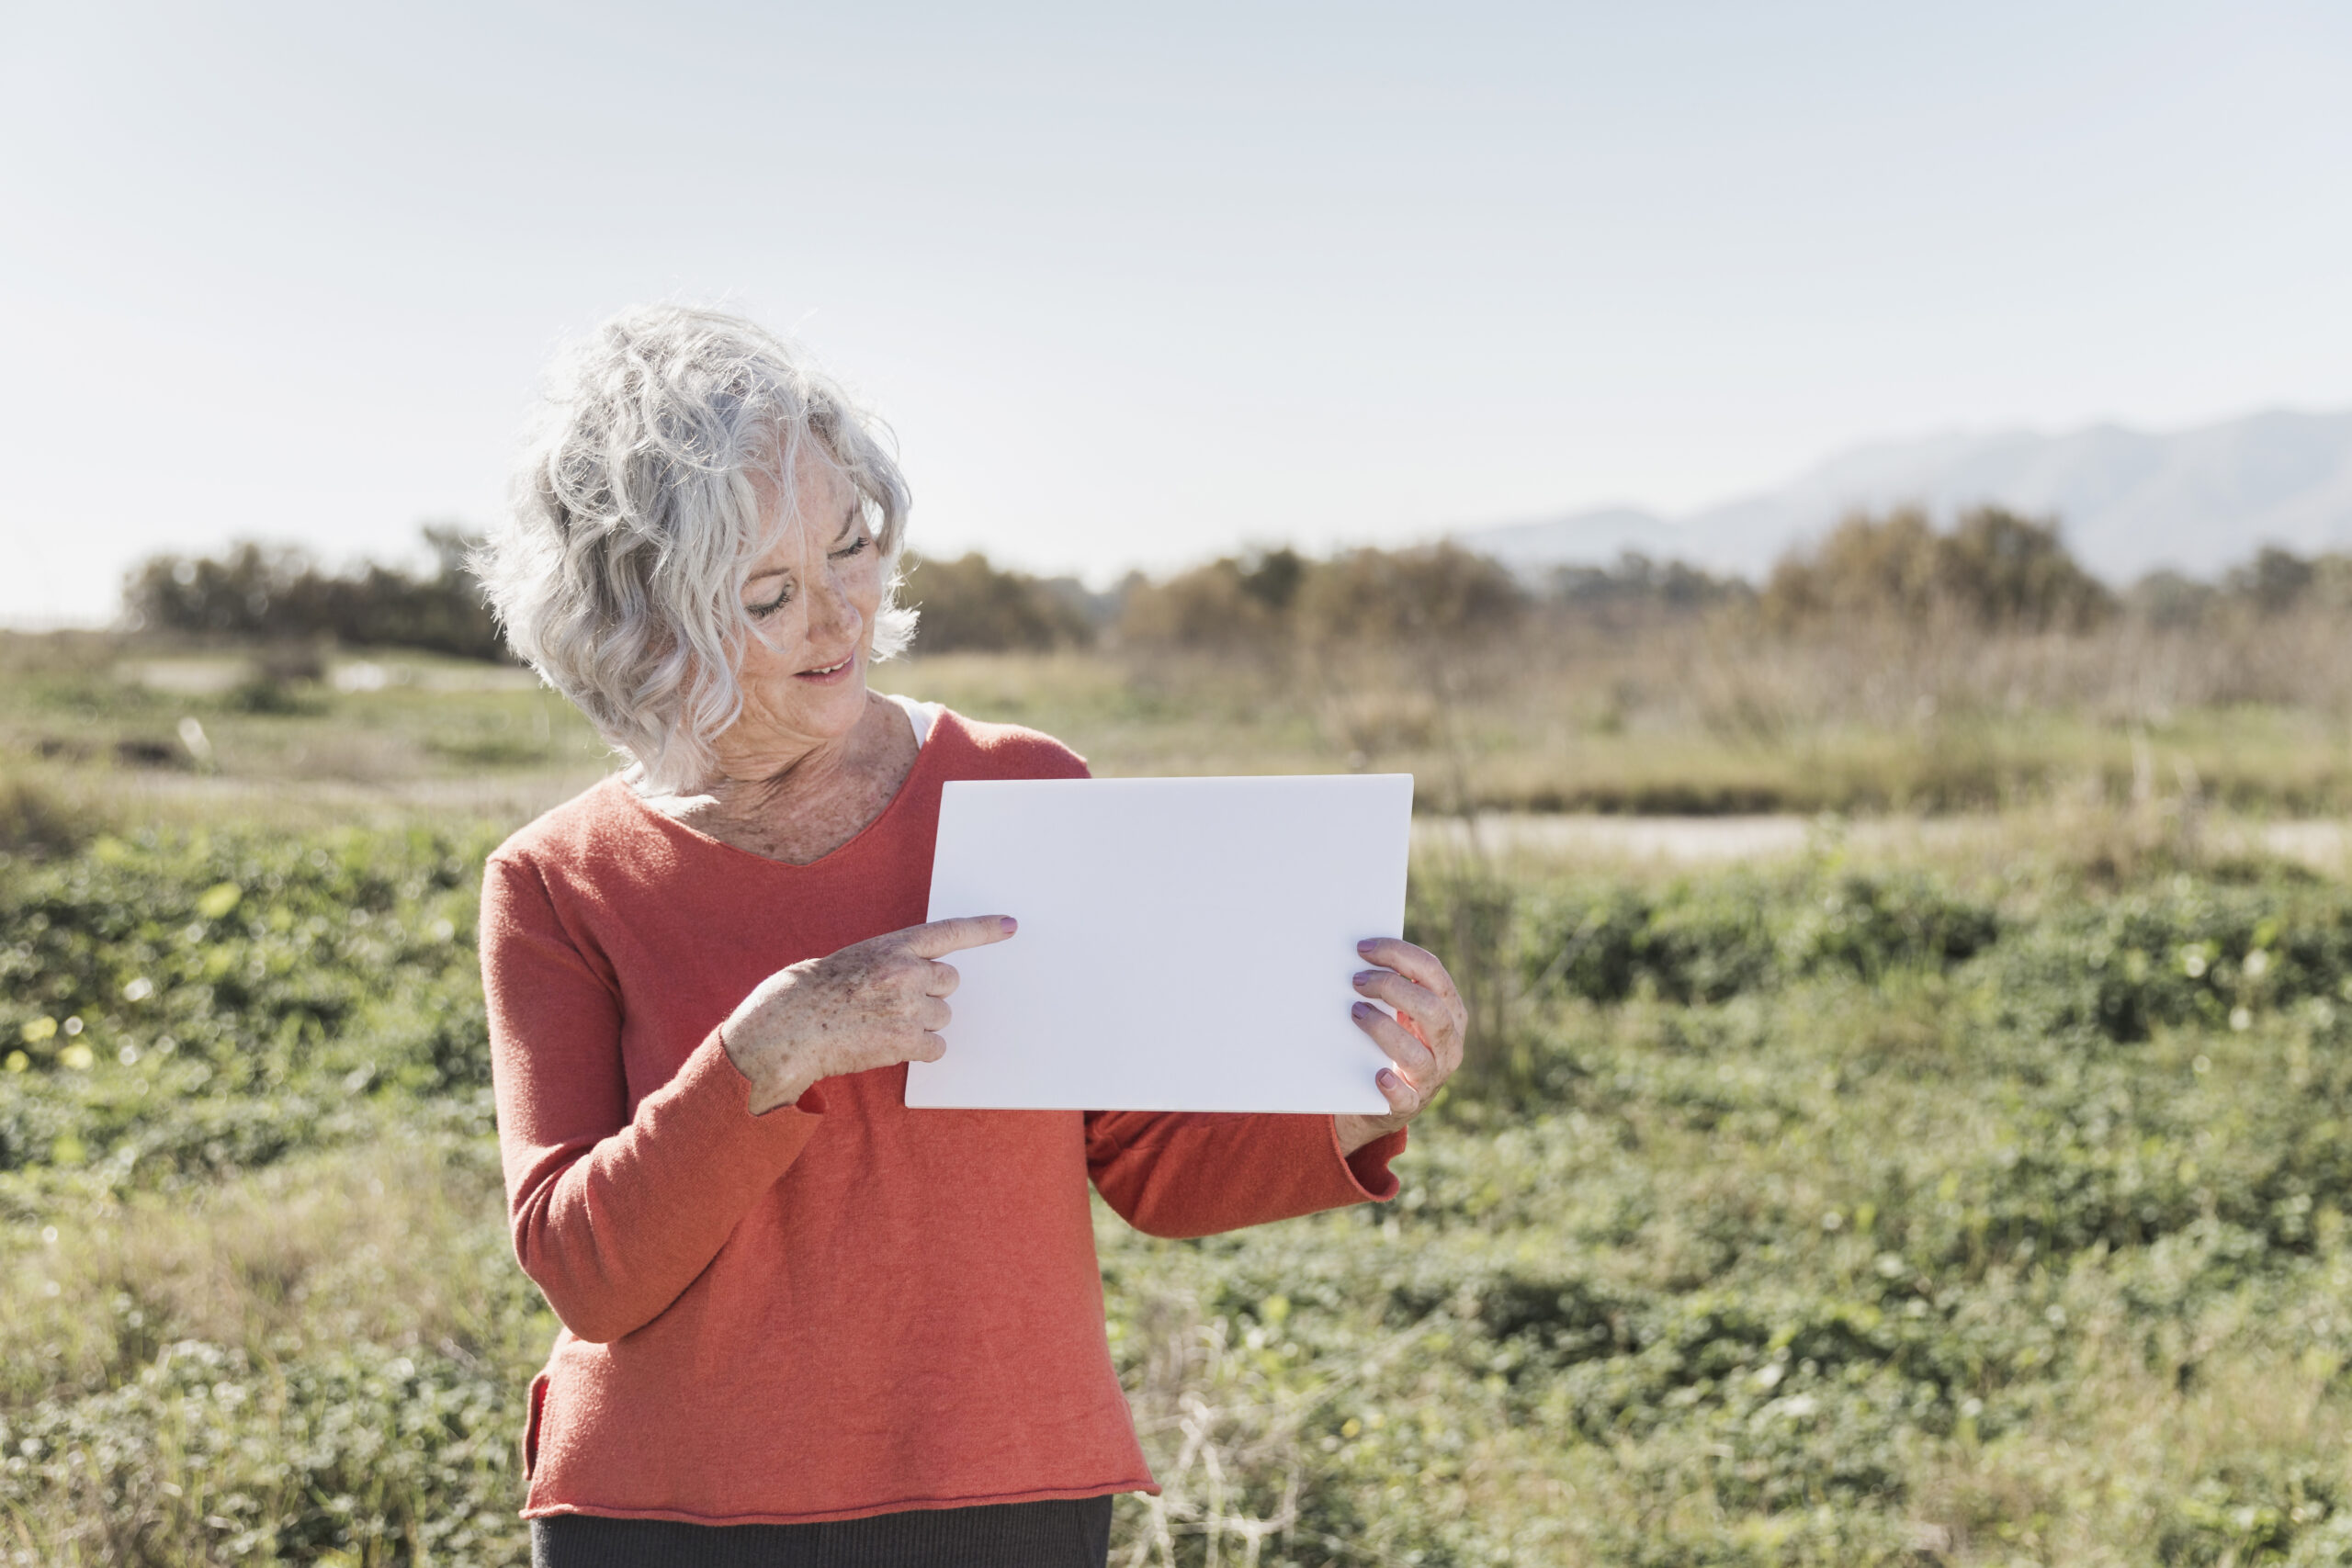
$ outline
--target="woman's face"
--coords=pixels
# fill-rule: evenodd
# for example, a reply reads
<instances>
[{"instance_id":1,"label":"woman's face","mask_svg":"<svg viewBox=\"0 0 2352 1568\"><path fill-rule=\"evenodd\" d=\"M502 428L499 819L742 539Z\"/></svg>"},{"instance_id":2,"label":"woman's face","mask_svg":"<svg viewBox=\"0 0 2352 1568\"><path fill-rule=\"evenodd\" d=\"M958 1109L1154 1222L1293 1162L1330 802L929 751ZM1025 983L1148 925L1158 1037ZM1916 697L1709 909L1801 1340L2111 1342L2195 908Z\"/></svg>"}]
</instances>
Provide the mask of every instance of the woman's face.
<instances>
[{"instance_id":1,"label":"woman's face","mask_svg":"<svg viewBox=\"0 0 2352 1568\"><path fill-rule=\"evenodd\" d=\"M811 457L799 464L797 511L753 565L741 597L754 634L746 638L737 675L743 696L742 715L716 742L722 767L733 777L757 776L789 767L811 748L849 735L864 716L866 705L866 667L885 584L880 551L865 522L862 500L849 481L826 461Z\"/></svg>"}]
</instances>

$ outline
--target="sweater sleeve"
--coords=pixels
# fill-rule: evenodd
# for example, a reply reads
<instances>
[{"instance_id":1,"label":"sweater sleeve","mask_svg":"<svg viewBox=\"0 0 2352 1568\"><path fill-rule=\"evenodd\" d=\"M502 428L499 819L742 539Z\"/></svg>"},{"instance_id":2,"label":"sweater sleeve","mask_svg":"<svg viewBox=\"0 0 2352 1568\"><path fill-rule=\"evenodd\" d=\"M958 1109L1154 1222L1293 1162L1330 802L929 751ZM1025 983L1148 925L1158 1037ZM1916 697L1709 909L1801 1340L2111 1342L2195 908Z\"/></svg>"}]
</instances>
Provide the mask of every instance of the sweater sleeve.
<instances>
[{"instance_id":1,"label":"sweater sleeve","mask_svg":"<svg viewBox=\"0 0 2352 1568\"><path fill-rule=\"evenodd\" d=\"M581 1339L607 1343L646 1325L665 1310L707 1267L741 1218L789 1167L819 1123L820 1094L755 1117L749 1110L749 1084L731 1061L716 1029L693 1050L673 1077L629 1111L621 1046L622 998L569 936L540 874L528 863L494 856L485 869L481 937L498 1128L515 1253L560 1320Z\"/></svg>"},{"instance_id":2,"label":"sweater sleeve","mask_svg":"<svg viewBox=\"0 0 2352 1568\"><path fill-rule=\"evenodd\" d=\"M1089 1112L1086 1118L1088 1161L1092 1180L1113 1209L1136 1228L1156 1236L1191 1238L1369 1201L1386 1201L1399 1190L1387 1163L1406 1146L1405 1130L1386 1134L1348 1156L1340 1154L1335 1120L1331 1116L1153 1112Z\"/></svg>"}]
</instances>

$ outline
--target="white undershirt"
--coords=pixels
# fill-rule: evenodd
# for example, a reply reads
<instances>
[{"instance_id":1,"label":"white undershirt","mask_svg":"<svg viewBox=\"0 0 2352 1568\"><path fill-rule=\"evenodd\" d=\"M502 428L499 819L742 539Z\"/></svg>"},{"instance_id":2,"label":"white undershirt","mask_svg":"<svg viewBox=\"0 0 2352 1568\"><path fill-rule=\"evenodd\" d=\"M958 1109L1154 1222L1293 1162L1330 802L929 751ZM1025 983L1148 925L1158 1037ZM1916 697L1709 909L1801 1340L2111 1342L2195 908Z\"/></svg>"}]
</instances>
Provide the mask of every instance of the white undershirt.
<instances>
[{"instance_id":1,"label":"white undershirt","mask_svg":"<svg viewBox=\"0 0 2352 1568\"><path fill-rule=\"evenodd\" d=\"M941 704L924 703L896 694L879 694L901 707L910 722L918 750L923 745L941 710Z\"/></svg>"}]
</instances>

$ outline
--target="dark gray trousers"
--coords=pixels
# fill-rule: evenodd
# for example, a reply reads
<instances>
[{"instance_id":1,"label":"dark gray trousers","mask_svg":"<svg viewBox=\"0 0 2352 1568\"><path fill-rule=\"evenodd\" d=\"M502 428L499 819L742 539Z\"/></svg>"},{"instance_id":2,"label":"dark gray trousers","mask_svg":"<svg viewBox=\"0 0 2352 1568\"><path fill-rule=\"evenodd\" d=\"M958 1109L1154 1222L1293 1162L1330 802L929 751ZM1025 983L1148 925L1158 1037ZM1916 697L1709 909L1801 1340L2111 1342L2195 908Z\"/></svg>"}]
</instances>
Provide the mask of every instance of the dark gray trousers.
<instances>
[{"instance_id":1,"label":"dark gray trousers","mask_svg":"<svg viewBox=\"0 0 2352 1568\"><path fill-rule=\"evenodd\" d=\"M1103 1568L1107 1556L1113 1499L1105 1497L907 1511L842 1521L808 1524L717 1526L569 1515L532 1520L532 1568Z\"/></svg>"}]
</instances>

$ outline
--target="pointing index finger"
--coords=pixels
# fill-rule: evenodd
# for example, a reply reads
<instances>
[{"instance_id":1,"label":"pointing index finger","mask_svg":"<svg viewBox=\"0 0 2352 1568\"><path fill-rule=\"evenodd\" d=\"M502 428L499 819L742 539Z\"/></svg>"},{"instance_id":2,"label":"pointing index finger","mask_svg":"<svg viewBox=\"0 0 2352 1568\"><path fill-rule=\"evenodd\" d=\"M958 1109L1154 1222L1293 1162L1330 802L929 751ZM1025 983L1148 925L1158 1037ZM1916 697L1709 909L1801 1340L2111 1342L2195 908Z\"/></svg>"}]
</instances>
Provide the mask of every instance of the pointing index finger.
<instances>
[{"instance_id":1,"label":"pointing index finger","mask_svg":"<svg viewBox=\"0 0 2352 1568\"><path fill-rule=\"evenodd\" d=\"M1014 934L1018 923L1009 915L941 919L909 929L904 934L906 949L918 956L935 959L954 952L1003 941Z\"/></svg>"}]
</instances>

